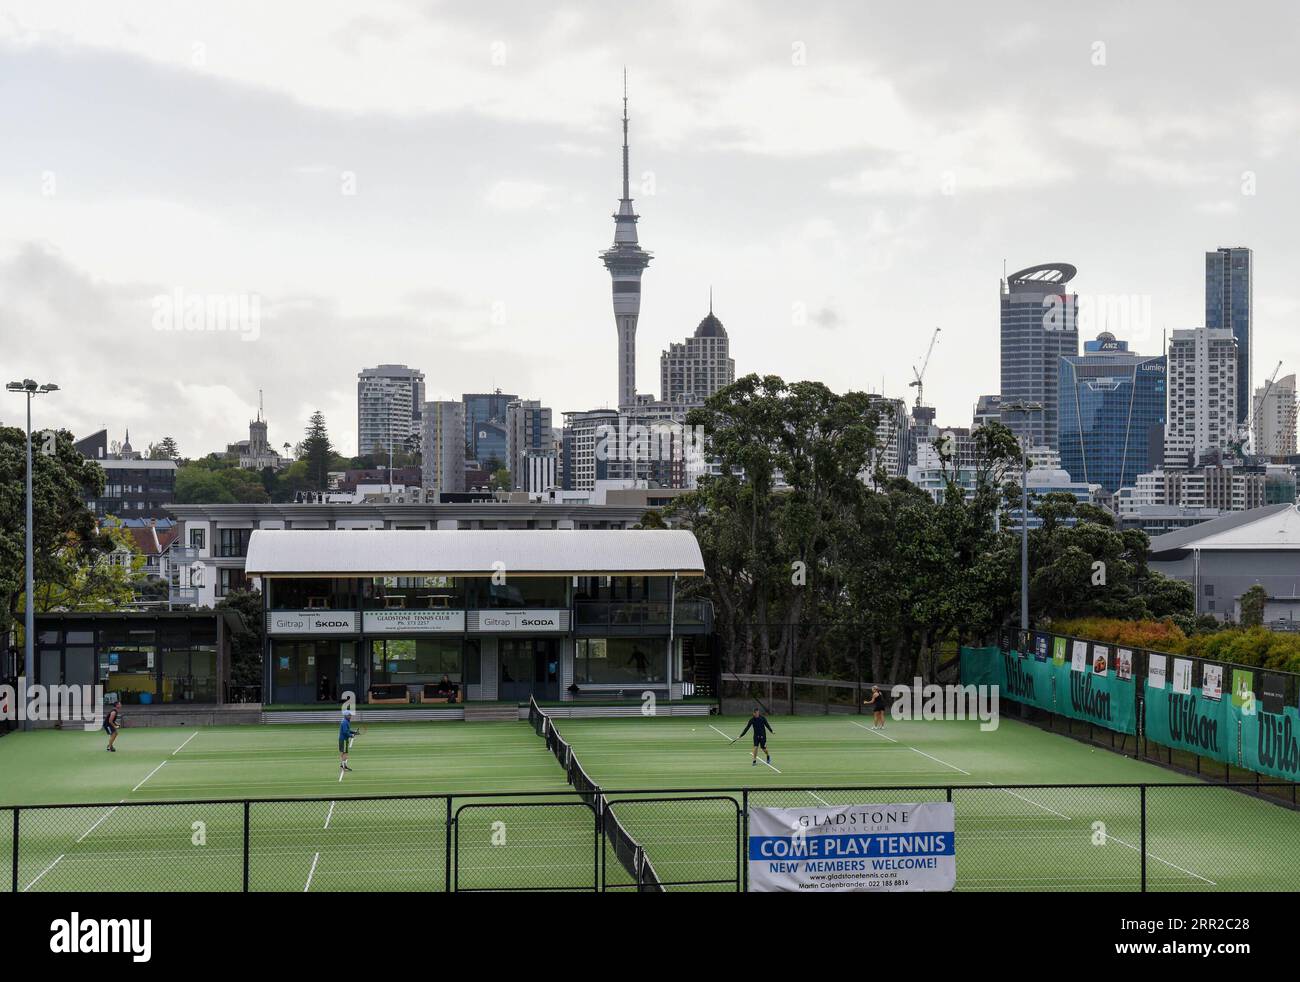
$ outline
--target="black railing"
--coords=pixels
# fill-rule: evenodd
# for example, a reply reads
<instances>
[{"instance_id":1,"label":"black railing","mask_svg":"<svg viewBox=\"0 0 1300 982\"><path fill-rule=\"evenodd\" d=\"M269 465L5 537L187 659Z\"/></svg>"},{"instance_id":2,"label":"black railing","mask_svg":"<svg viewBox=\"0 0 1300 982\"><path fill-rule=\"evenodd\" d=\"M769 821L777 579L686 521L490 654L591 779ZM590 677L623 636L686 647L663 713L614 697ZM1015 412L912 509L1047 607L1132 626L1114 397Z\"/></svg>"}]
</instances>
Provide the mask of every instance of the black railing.
<instances>
[{"instance_id":1,"label":"black railing","mask_svg":"<svg viewBox=\"0 0 1300 982\"><path fill-rule=\"evenodd\" d=\"M580 600L574 602L574 619L576 627L600 627L605 628L654 626L667 628L670 623L681 629L696 627L712 628L712 602L702 600L680 601L673 605L666 601L632 601Z\"/></svg>"},{"instance_id":2,"label":"black railing","mask_svg":"<svg viewBox=\"0 0 1300 982\"><path fill-rule=\"evenodd\" d=\"M528 792L56 804L0 807L0 861L9 864L0 892L473 891L747 891L747 843L751 810L762 807L812 809L857 804L951 801L954 806L958 890L1294 891L1300 888L1300 814L1261 806L1236 794L1237 785L1192 782L1160 784L813 786Z\"/></svg>"}]
</instances>

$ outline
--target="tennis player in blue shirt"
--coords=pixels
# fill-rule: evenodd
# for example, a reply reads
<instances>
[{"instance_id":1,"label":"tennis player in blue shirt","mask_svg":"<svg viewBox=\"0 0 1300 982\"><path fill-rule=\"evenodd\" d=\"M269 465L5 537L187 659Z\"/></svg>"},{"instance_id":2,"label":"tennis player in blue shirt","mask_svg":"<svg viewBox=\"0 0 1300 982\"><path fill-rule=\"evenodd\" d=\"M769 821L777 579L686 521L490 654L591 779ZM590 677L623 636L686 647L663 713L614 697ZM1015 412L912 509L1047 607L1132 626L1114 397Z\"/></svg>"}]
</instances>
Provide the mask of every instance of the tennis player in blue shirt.
<instances>
[{"instance_id":1,"label":"tennis player in blue shirt","mask_svg":"<svg viewBox=\"0 0 1300 982\"><path fill-rule=\"evenodd\" d=\"M344 709L339 730L339 749L341 770L346 771L352 770L348 765L348 753L349 743L355 734L351 725L352 709Z\"/></svg>"}]
</instances>

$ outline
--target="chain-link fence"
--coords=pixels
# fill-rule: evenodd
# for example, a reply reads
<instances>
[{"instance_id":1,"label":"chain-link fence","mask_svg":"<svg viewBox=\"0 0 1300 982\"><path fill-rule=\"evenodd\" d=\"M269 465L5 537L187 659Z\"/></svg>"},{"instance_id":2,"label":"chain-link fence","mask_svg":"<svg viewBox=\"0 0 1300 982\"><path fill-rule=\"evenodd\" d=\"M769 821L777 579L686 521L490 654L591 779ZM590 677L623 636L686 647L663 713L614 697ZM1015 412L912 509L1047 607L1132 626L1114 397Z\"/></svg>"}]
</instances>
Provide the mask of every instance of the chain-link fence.
<instances>
[{"instance_id":1,"label":"chain-link fence","mask_svg":"<svg viewBox=\"0 0 1300 982\"><path fill-rule=\"evenodd\" d=\"M691 790L606 790L458 795L52 805L0 809L0 848L7 862L4 890L90 892L278 891L553 891L576 892L741 891L749 886L748 839L753 808L781 808L814 817L842 806L952 802L958 891L1300 891L1300 812L1242 792L1255 785L1192 782L1160 784L732 788Z\"/></svg>"}]
</instances>

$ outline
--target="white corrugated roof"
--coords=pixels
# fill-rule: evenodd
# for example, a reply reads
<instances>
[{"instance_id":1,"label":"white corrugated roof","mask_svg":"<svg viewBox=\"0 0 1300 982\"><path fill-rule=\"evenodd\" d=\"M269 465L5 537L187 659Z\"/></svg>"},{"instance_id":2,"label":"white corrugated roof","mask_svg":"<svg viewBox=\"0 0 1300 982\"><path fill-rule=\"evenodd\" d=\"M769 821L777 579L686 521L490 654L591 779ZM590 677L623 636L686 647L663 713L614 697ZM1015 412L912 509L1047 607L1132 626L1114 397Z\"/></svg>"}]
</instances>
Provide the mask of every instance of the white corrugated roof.
<instances>
[{"instance_id":1,"label":"white corrugated roof","mask_svg":"<svg viewBox=\"0 0 1300 982\"><path fill-rule=\"evenodd\" d=\"M1294 507L1285 507L1263 515L1259 519L1241 524L1216 533L1211 531L1202 538L1189 542L1184 548L1207 550L1296 549L1300 549L1300 512Z\"/></svg>"},{"instance_id":2,"label":"white corrugated roof","mask_svg":"<svg viewBox=\"0 0 1300 982\"><path fill-rule=\"evenodd\" d=\"M250 539L245 567L248 575L380 575L489 574L503 567L507 575L673 573L702 575L704 562L697 542L691 531L671 530L255 530Z\"/></svg>"}]
</instances>

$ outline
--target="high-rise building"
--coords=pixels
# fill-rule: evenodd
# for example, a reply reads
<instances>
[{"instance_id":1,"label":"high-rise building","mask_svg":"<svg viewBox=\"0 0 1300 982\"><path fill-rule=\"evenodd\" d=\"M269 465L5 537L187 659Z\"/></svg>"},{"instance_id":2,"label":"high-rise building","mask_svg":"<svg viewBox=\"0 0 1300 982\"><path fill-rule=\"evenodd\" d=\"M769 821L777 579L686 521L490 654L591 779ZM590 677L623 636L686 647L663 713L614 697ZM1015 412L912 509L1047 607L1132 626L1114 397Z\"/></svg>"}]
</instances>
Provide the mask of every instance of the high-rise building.
<instances>
[{"instance_id":1,"label":"high-rise building","mask_svg":"<svg viewBox=\"0 0 1300 982\"><path fill-rule=\"evenodd\" d=\"M1294 456L1297 452L1297 431L1296 374L1291 374L1255 390L1253 406L1253 428L1254 452L1259 456L1272 459Z\"/></svg>"},{"instance_id":2,"label":"high-rise building","mask_svg":"<svg viewBox=\"0 0 1300 982\"><path fill-rule=\"evenodd\" d=\"M464 405L461 401L447 400L425 402L422 408L421 429L421 477L424 490L444 492L458 492L466 490L464 444Z\"/></svg>"},{"instance_id":3,"label":"high-rise building","mask_svg":"<svg viewBox=\"0 0 1300 982\"><path fill-rule=\"evenodd\" d=\"M622 194L616 214L614 244L600 255L611 276L613 305L618 341L618 404L620 408L632 405L636 398L636 335L640 306L642 274L653 256L641 248L638 241L637 222L639 217L634 211L630 195L627 96L625 72L623 101Z\"/></svg>"},{"instance_id":4,"label":"high-rise building","mask_svg":"<svg viewBox=\"0 0 1300 982\"><path fill-rule=\"evenodd\" d=\"M1237 424L1245 424L1251 407L1254 353L1252 323L1253 293L1252 250L1244 247L1232 247L1206 253L1205 300L1205 326L1210 330L1229 330L1237 343L1237 380L1235 406Z\"/></svg>"},{"instance_id":5,"label":"high-rise building","mask_svg":"<svg viewBox=\"0 0 1300 982\"><path fill-rule=\"evenodd\" d=\"M405 451L418 445L421 437L420 416L424 398L424 373L404 365L384 364L374 368L367 368L358 373L357 399L358 433L357 454L363 455Z\"/></svg>"},{"instance_id":6,"label":"high-rise building","mask_svg":"<svg viewBox=\"0 0 1300 982\"><path fill-rule=\"evenodd\" d=\"M1064 355L1078 355L1077 294L1065 293L1065 287L1078 272L1072 264L1049 263L1020 270L1003 280L1000 287L1000 318L1001 420L1028 447L1058 448L1059 405L1059 359ZM1040 406L1041 410L1026 412L1010 412L1004 407L1018 402Z\"/></svg>"},{"instance_id":7,"label":"high-rise building","mask_svg":"<svg viewBox=\"0 0 1300 982\"><path fill-rule=\"evenodd\" d=\"M1164 355L1146 356L1128 352L1128 344L1103 331L1096 340L1084 342L1084 355L1064 355L1059 362L1059 388L1060 408L1059 445L1062 466L1074 480L1099 485L1109 493L1133 484L1139 474L1161 464L1166 413L1166 361Z\"/></svg>"},{"instance_id":8,"label":"high-rise building","mask_svg":"<svg viewBox=\"0 0 1300 982\"><path fill-rule=\"evenodd\" d=\"M488 393L464 393L461 398L465 408L465 452L468 458L483 464L492 452L496 452L497 459L504 463L506 459L504 445L499 450L495 445L480 449L478 436L481 424L490 423L505 427L507 406L520 398L517 394L506 394L498 388ZM492 439L490 435L484 439Z\"/></svg>"},{"instance_id":9,"label":"high-rise building","mask_svg":"<svg viewBox=\"0 0 1300 982\"><path fill-rule=\"evenodd\" d=\"M594 489L596 480L608 479L609 454L603 449L601 436L609 427L618 427L619 413L611 409L565 412L565 423L562 441L562 485L565 490L587 491Z\"/></svg>"},{"instance_id":10,"label":"high-rise building","mask_svg":"<svg viewBox=\"0 0 1300 982\"><path fill-rule=\"evenodd\" d=\"M977 428L989 422L1000 421L1001 417L1001 394L987 394L979 396L976 406L973 412L972 429Z\"/></svg>"},{"instance_id":11,"label":"high-rise building","mask_svg":"<svg viewBox=\"0 0 1300 982\"><path fill-rule=\"evenodd\" d=\"M524 454L521 465L518 469L521 478L516 484L516 489L525 491L531 495L535 495L559 488L558 473L558 455L556 449L528 451Z\"/></svg>"},{"instance_id":12,"label":"high-rise building","mask_svg":"<svg viewBox=\"0 0 1300 982\"><path fill-rule=\"evenodd\" d=\"M506 466L512 474L512 489L519 490L526 488L525 458L529 453L553 450L552 413L550 408L542 406L539 400L514 400L506 407Z\"/></svg>"},{"instance_id":13,"label":"high-rise building","mask_svg":"<svg viewBox=\"0 0 1300 982\"><path fill-rule=\"evenodd\" d=\"M1236 408L1238 359L1237 343L1231 331L1199 328L1173 331L1168 347L1168 403L1165 439L1164 464L1167 469L1183 469L1197 466L1205 458L1214 456L1228 449L1238 435L1238 416Z\"/></svg>"},{"instance_id":14,"label":"high-rise building","mask_svg":"<svg viewBox=\"0 0 1300 982\"><path fill-rule=\"evenodd\" d=\"M729 339L723 323L713 314L711 296L709 312L700 322L693 335L681 343L670 343L668 349L661 353L661 400L666 403L688 406L700 405L711 395L735 381L735 362L729 355Z\"/></svg>"},{"instance_id":15,"label":"high-rise building","mask_svg":"<svg viewBox=\"0 0 1300 982\"><path fill-rule=\"evenodd\" d=\"M873 479L879 469L886 478L906 476L909 464L909 440L910 418L905 400L878 395L868 394L872 407L878 413L875 431L876 445L870 453L867 478Z\"/></svg>"}]
</instances>

